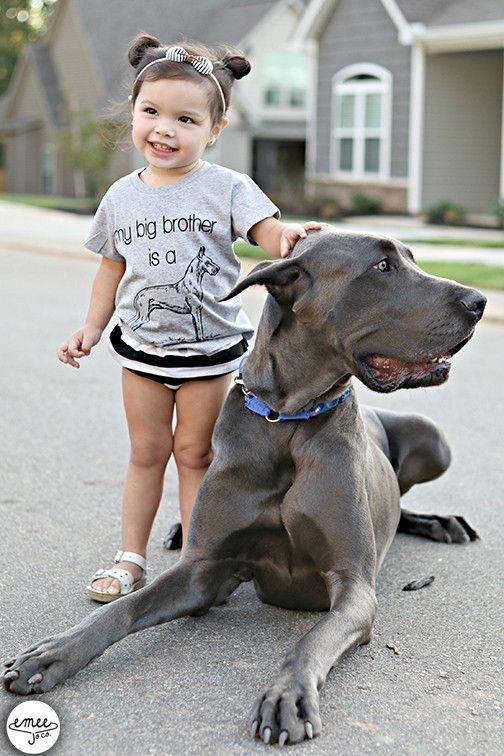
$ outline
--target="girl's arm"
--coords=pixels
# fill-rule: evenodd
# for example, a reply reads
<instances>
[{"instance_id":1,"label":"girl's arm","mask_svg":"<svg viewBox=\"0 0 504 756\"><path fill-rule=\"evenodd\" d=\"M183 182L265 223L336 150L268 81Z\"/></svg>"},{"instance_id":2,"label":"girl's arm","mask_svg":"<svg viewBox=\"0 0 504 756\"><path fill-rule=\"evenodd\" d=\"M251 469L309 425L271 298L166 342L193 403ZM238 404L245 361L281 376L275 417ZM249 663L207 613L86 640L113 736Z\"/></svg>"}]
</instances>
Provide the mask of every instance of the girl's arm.
<instances>
[{"instance_id":1,"label":"girl's arm","mask_svg":"<svg viewBox=\"0 0 504 756\"><path fill-rule=\"evenodd\" d=\"M286 224L282 223L273 217L268 217L257 223L250 229L249 234L259 246L274 257L287 257L290 253L298 240L307 236L306 230L319 230L322 226L316 222L308 222L304 224Z\"/></svg>"},{"instance_id":2,"label":"girl's arm","mask_svg":"<svg viewBox=\"0 0 504 756\"><path fill-rule=\"evenodd\" d=\"M88 355L91 350L99 341L103 332L114 312L116 291L125 270L125 263L114 261L104 257L96 274L93 284L90 304L85 325L75 332L64 342L58 348L57 355L61 362L77 368L81 366L76 360Z\"/></svg>"}]
</instances>

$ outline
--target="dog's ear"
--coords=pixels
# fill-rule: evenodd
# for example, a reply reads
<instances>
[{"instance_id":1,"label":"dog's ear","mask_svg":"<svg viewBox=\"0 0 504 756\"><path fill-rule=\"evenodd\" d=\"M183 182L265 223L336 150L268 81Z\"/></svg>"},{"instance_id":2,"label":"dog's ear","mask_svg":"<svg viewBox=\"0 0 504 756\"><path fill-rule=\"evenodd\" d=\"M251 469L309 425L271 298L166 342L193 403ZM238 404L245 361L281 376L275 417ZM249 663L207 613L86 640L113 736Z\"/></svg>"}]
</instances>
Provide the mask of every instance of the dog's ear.
<instances>
[{"instance_id":1,"label":"dog's ear","mask_svg":"<svg viewBox=\"0 0 504 756\"><path fill-rule=\"evenodd\" d=\"M228 300L253 285L264 285L272 296L280 303L289 303L293 305L292 310L297 312L296 303L301 300L312 285L311 276L300 264L297 258L272 262L264 261L260 263L239 283L223 297L217 298L219 302Z\"/></svg>"}]
</instances>

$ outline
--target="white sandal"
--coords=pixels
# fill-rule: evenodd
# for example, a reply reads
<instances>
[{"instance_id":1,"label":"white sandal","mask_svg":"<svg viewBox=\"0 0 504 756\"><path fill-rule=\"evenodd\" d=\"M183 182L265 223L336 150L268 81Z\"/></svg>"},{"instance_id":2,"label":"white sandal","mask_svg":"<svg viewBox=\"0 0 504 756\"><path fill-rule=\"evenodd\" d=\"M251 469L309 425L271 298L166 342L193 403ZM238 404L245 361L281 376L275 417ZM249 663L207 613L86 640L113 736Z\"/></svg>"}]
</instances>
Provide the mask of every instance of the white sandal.
<instances>
[{"instance_id":1,"label":"white sandal","mask_svg":"<svg viewBox=\"0 0 504 756\"><path fill-rule=\"evenodd\" d=\"M118 550L114 558L114 562L129 561L141 567L142 571L141 577L136 582L130 570L114 568L105 570L101 569L97 570L92 577L90 583L86 588L88 595L92 600L104 603L109 602L126 595L143 587L146 583L146 576L147 566L146 559L137 553ZM92 587L92 583L97 580L104 578L113 578L119 581L121 587L119 592L111 594L107 592L97 590Z\"/></svg>"}]
</instances>

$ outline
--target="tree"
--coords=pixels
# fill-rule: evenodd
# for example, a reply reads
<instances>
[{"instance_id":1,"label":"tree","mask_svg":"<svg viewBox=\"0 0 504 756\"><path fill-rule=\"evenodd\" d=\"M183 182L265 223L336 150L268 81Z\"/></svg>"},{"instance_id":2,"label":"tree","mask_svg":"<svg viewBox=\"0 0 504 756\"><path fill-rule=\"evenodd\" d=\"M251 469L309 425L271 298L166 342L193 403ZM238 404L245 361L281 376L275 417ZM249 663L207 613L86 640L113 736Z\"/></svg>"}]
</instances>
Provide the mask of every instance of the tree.
<instances>
[{"instance_id":1,"label":"tree","mask_svg":"<svg viewBox=\"0 0 504 756\"><path fill-rule=\"evenodd\" d=\"M109 181L108 175L113 154L113 149L117 144L122 132L121 125L111 120L97 117L91 108L81 108L77 110L67 111L65 119L67 126L61 130L59 142L65 161L72 167L74 175L74 189L77 196L85 196L99 199L104 191Z\"/></svg>"},{"instance_id":2,"label":"tree","mask_svg":"<svg viewBox=\"0 0 504 756\"><path fill-rule=\"evenodd\" d=\"M18 57L25 42L36 42L46 31L48 19L53 11L57 0L0 0L0 95L4 94L8 87Z\"/></svg>"}]
</instances>

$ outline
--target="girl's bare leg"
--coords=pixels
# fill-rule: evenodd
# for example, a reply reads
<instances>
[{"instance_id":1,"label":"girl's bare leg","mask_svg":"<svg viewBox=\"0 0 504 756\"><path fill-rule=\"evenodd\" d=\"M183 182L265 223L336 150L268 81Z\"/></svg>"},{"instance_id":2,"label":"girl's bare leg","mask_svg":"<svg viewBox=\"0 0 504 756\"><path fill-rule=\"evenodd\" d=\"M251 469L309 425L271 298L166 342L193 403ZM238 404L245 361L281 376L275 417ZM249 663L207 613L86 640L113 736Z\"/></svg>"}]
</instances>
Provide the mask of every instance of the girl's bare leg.
<instances>
[{"instance_id":1,"label":"girl's bare leg","mask_svg":"<svg viewBox=\"0 0 504 756\"><path fill-rule=\"evenodd\" d=\"M185 549L190 518L199 486L207 470L212 458L211 439L214 426L229 389L232 375L229 374L206 380L185 382L176 392L175 398L177 419L173 442L173 451L178 471L179 483L179 499L183 536L182 553Z\"/></svg>"},{"instance_id":2,"label":"girl's bare leg","mask_svg":"<svg viewBox=\"0 0 504 756\"><path fill-rule=\"evenodd\" d=\"M122 550L136 552L144 557L153 521L161 499L165 469L173 448L172 422L174 402L174 392L163 385L152 380L123 369L123 397L131 444L131 452L123 496L122 517ZM93 581L93 589L117 594L120 590L119 581L110 578ZM128 569L133 575L135 580L141 576L141 568L131 562L120 562L115 567Z\"/></svg>"}]
</instances>

